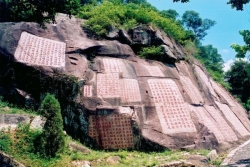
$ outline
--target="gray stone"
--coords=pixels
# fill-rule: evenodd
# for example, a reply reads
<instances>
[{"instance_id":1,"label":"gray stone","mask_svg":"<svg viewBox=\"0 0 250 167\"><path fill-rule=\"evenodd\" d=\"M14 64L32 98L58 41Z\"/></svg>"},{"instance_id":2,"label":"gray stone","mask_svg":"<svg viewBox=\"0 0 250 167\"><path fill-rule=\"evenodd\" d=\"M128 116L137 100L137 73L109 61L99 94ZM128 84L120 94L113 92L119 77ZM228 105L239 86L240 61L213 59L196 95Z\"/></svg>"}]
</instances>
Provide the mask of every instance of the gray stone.
<instances>
[{"instance_id":1,"label":"gray stone","mask_svg":"<svg viewBox=\"0 0 250 167\"><path fill-rule=\"evenodd\" d=\"M46 121L46 118L45 118L41 116L36 116L32 121L30 125L30 128L33 129L42 129L43 128Z\"/></svg>"},{"instance_id":2,"label":"gray stone","mask_svg":"<svg viewBox=\"0 0 250 167\"><path fill-rule=\"evenodd\" d=\"M30 117L28 115L14 114L4 114L4 123L9 125L13 124L14 125L18 125L20 123L26 123L26 124L30 122Z\"/></svg>"},{"instance_id":3,"label":"gray stone","mask_svg":"<svg viewBox=\"0 0 250 167\"><path fill-rule=\"evenodd\" d=\"M114 40L115 40L119 38L119 33L118 35L119 31L114 28L107 34L107 38Z\"/></svg>"},{"instance_id":4,"label":"gray stone","mask_svg":"<svg viewBox=\"0 0 250 167\"><path fill-rule=\"evenodd\" d=\"M25 167L24 165L17 161L12 158L14 157L11 157L11 156L0 151L0 166L3 167L7 166L20 167Z\"/></svg>"},{"instance_id":5,"label":"gray stone","mask_svg":"<svg viewBox=\"0 0 250 167\"><path fill-rule=\"evenodd\" d=\"M158 167L195 167L195 165L189 162L181 161L176 161L168 163L167 163L155 166Z\"/></svg>"},{"instance_id":6,"label":"gray stone","mask_svg":"<svg viewBox=\"0 0 250 167\"><path fill-rule=\"evenodd\" d=\"M174 46L172 42L171 43L171 39L167 36L168 35L164 33L166 32L161 31L157 29L156 31L155 29L155 34L153 40L154 38L153 43L155 44L162 45L166 45L172 49L174 48Z\"/></svg>"},{"instance_id":7,"label":"gray stone","mask_svg":"<svg viewBox=\"0 0 250 167\"><path fill-rule=\"evenodd\" d=\"M71 150L77 151L81 152L85 154L89 154L90 152L90 150L82 145L78 144L74 142L70 142L69 146Z\"/></svg>"},{"instance_id":8,"label":"gray stone","mask_svg":"<svg viewBox=\"0 0 250 167\"><path fill-rule=\"evenodd\" d=\"M177 60L177 58L173 53L170 48L171 47L169 47L166 45L161 45L161 46L163 50L163 51L169 59Z\"/></svg>"},{"instance_id":9,"label":"gray stone","mask_svg":"<svg viewBox=\"0 0 250 167\"><path fill-rule=\"evenodd\" d=\"M131 45L129 44L132 44L132 40L128 34L125 30L121 29L120 31L119 29L119 35L121 42Z\"/></svg>"},{"instance_id":10,"label":"gray stone","mask_svg":"<svg viewBox=\"0 0 250 167\"><path fill-rule=\"evenodd\" d=\"M200 155L190 155L187 157L187 161L191 162L193 164L198 167L209 167L209 165L207 157Z\"/></svg>"},{"instance_id":11,"label":"gray stone","mask_svg":"<svg viewBox=\"0 0 250 167\"><path fill-rule=\"evenodd\" d=\"M207 156L207 157L210 161L214 161L218 156L218 155L216 150L212 150Z\"/></svg>"},{"instance_id":12,"label":"gray stone","mask_svg":"<svg viewBox=\"0 0 250 167\"><path fill-rule=\"evenodd\" d=\"M132 29L130 33L131 34L132 44L150 45L151 43L151 29L150 29L147 27L143 25L139 26L138 26Z\"/></svg>"},{"instance_id":13,"label":"gray stone","mask_svg":"<svg viewBox=\"0 0 250 167\"><path fill-rule=\"evenodd\" d=\"M118 156L111 156L107 158L106 161L108 164L119 164L121 160L122 159Z\"/></svg>"}]
</instances>

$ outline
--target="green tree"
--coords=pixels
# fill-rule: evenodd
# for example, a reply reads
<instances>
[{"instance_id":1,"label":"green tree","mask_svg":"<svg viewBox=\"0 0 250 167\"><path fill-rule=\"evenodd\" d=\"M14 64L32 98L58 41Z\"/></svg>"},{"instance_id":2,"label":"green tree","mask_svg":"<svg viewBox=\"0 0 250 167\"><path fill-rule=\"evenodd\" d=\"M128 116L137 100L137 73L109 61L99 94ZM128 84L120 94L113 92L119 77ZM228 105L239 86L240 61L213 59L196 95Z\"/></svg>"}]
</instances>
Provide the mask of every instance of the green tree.
<instances>
[{"instance_id":1,"label":"green tree","mask_svg":"<svg viewBox=\"0 0 250 167\"><path fill-rule=\"evenodd\" d=\"M178 18L176 17L180 17L179 16L178 12L172 9L168 9L170 10L164 10L160 11L161 16L163 17L170 18L174 20L175 20Z\"/></svg>"},{"instance_id":2,"label":"green tree","mask_svg":"<svg viewBox=\"0 0 250 167\"><path fill-rule=\"evenodd\" d=\"M226 4L231 4L232 8L235 8L237 10L243 10L243 5L244 5L250 2L250 0L228 0L230 1Z\"/></svg>"},{"instance_id":3,"label":"green tree","mask_svg":"<svg viewBox=\"0 0 250 167\"><path fill-rule=\"evenodd\" d=\"M243 10L243 5L244 5L250 2L250 0L230 0L226 3L229 4L233 7L231 8L235 8L237 10ZM189 0L173 0L173 2L177 2L181 1L183 3L189 2Z\"/></svg>"},{"instance_id":4,"label":"green tree","mask_svg":"<svg viewBox=\"0 0 250 167\"><path fill-rule=\"evenodd\" d=\"M243 39L245 43L245 45L241 46L237 44L232 44L231 47L232 48L236 51L237 54L236 55L237 58L244 58L249 50L250 50L250 31L248 30L244 30L239 32L241 36L242 34L243 38Z\"/></svg>"},{"instance_id":5,"label":"green tree","mask_svg":"<svg viewBox=\"0 0 250 167\"><path fill-rule=\"evenodd\" d=\"M21 21L31 21L39 23L39 24L44 26L45 23L50 21L55 22L55 17L57 13L64 13L69 15L70 16L74 14L77 14L78 10L80 7L80 0L0 0L1 7L1 11L0 20L5 22L12 21L16 22ZM2 15L6 10L7 12Z\"/></svg>"},{"instance_id":6,"label":"green tree","mask_svg":"<svg viewBox=\"0 0 250 167\"><path fill-rule=\"evenodd\" d=\"M224 86L227 86L223 80L224 77L223 66L224 61L223 61L222 57L218 52L217 48L215 48L211 45L201 46L203 45L197 45L198 50L199 50L198 54L195 55L196 58L200 60L202 64L204 64L207 70L214 80L220 83Z\"/></svg>"},{"instance_id":7,"label":"green tree","mask_svg":"<svg viewBox=\"0 0 250 167\"><path fill-rule=\"evenodd\" d=\"M39 151L42 155L50 157L55 157L56 154L60 152L64 148L65 144L63 130L63 123L61 113L60 105L58 101L53 95L47 94L41 104L40 111L42 116L46 117L46 123L45 123L43 131L41 135L40 142L40 151Z\"/></svg>"},{"instance_id":8,"label":"green tree","mask_svg":"<svg viewBox=\"0 0 250 167\"><path fill-rule=\"evenodd\" d=\"M130 3L141 4L145 4L146 2L146 0L123 0L123 2Z\"/></svg>"},{"instance_id":9,"label":"green tree","mask_svg":"<svg viewBox=\"0 0 250 167\"><path fill-rule=\"evenodd\" d=\"M185 27L189 30L192 30L195 35L196 35L197 39L202 40L207 34L207 32L206 31L210 29L210 28L216 24L216 22L212 20L208 19L204 19L200 18L199 13L196 12L191 10L192 11L186 11L182 16L182 22Z\"/></svg>"},{"instance_id":10,"label":"green tree","mask_svg":"<svg viewBox=\"0 0 250 167\"><path fill-rule=\"evenodd\" d=\"M243 103L246 103L250 96L250 88L249 90L250 84L250 63L246 61L242 60L237 60L239 61L235 61L233 65L231 66L230 70L226 72L225 77L225 78L232 88L231 93L235 95L240 98Z\"/></svg>"},{"instance_id":11,"label":"green tree","mask_svg":"<svg viewBox=\"0 0 250 167\"><path fill-rule=\"evenodd\" d=\"M147 3L143 4L127 3L126 4L122 3L118 3L117 0L106 0L108 1L104 1L101 5L94 6L90 8L88 6L84 6L79 14L79 18L87 19L83 26L89 29L93 32L99 37L104 37L109 32L114 29L122 29L120 28L128 29L132 28L140 24L152 24L157 27L161 29L169 35L179 42L181 42L186 36L185 30L183 28L180 24L170 18L162 17L160 13L149 4ZM115 1L111 3L110 1Z\"/></svg>"}]
</instances>

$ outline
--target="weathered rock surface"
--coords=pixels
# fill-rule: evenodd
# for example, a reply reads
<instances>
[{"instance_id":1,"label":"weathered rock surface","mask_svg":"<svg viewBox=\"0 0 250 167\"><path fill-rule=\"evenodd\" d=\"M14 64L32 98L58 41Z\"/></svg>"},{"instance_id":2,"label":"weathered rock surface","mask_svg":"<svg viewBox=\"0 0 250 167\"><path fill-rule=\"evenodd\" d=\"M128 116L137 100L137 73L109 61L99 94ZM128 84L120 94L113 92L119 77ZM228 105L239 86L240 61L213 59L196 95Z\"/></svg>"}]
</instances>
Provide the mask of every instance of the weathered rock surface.
<instances>
[{"instance_id":1,"label":"weathered rock surface","mask_svg":"<svg viewBox=\"0 0 250 167\"><path fill-rule=\"evenodd\" d=\"M46 119L39 116L32 116L21 114L0 114L0 130L4 128L6 129L11 128L16 128L19 124L23 123L24 124L29 124L30 122L30 127L34 129L38 128L42 129Z\"/></svg>"},{"instance_id":2,"label":"weathered rock surface","mask_svg":"<svg viewBox=\"0 0 250 167\"><path fill-rule=\"evenodd\" d=\"M155 167L195 167L195 165L189 162L181 161L173 161L175 162L166 163L166 164L158 165Z\"/></svg>"},{"instance_id":3,"label":"weathered rock surface","mask_svg":"<svg viewBox=\"0 0 250 167\"><path fill-rule=\"evenodd\" d=\"M122 159L118 156L111 156L107 158L106 162L109 164L119 164L121 160Z\"/></svg>"},{"instance_id":4,"label":"weathered rock surface","mask_svg":"<svg viewBox=\"0 0 250 167\"><path fill-rule=\"evenodd\" d=\"M78 144L74 142L70 142L72 143L69 143L69 146L70 150L78 151L83 153L84 154L89 154L90 152L90 150L82 145Z\"/></svg>"},{"instance_id":5,"label":"weathered rock surface","mask_svg":"<svg viewBox=\"0 0 250 167\"><path fill-rule=\"evenodd\" d=\"M25 167L24 165L13 159L14 158L2 152L0 152L0 166L3 167Z\"/></svg>"},{"instance_id":6,"label":"weathered rock surface","mask_svg":"<svg viewBox=\"0 0 250 167\"><path fill-rule=\"evenodd\" d=\"M38 105L47 92L55 94L61 105L65 128L68 134L79 139L90 146L97 146L104 149L118 149L129 148L149 150L156 150L166 147L170 149L189 148L204 148L225 149L250 136L250 123L243 108L228 92L209 77L203 67L199 63L191 64L184 61L180 61L170 64L141 59L135 55L132 49L134 45L147 45L152 44L165 45L170 58L179 60L185 56L183 48L172 41L163 33L157 30L148 29L146 32L141 26L130 32L120 31L119 35L131 42L127 44L120 43L121 39L110 41L98 41L89 39L80 26L82 21L75 18L70 19L63 15L59 15L56 25L47 25L47 29L43 30L36 23L0 23L0 93L3 97L16 103L30 105Z\"/></svg>"}]
</instances>

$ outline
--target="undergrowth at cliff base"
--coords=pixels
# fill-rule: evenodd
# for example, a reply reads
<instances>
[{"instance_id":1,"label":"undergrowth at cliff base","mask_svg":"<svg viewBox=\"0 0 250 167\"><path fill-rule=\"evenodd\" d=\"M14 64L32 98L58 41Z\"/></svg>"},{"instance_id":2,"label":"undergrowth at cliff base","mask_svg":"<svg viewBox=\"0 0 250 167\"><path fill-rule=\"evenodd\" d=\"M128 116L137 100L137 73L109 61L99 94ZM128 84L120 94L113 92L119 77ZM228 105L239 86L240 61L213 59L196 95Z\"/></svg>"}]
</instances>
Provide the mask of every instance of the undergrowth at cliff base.
<instances>
[{"instance_id":1,"label":"undergrowth at cliff base","mask_svg":"<svg viewBox=\"0 0 250 167\"><path fill-rule=\"evenodd\" d=\"M185 159L187 155L192 154L199 154L204 155L209 153L203 150L199 151L188 152L184 151L172 151L166 150L162 152L143 152L122 150L114 151L94 150L90 150L90 154L86 154L76 151L71 151L68 146L71 141L81 144L77 141L73 141L70 137L65 135L66 146L64 147L62 152L58 154L53 158L46 158L36 153L36 144L37 139L42 132L42 131L37 129L31 130L28 125L20 124L16 130L4 129L0 131L0 150L12 156L16 160L22 163L27 166L38 167L53 167L72 166L72 161L81 161L83 160L91 162L91 166L98 166L103 167L108 166L121 167L130 166L134 167L147 166L149 167L169 162L178 160ZM120 163L112 165L107 163L106 159L111 156L119 156L121 159Z\"/></svg>"},{"instance_id":2,"label":"undergrowth at cliff base","mask_svg":"<svg viewBox=\"0 0 250 167\"><path fill-rule=\"evenodd\" d=\"M4 98L0 96L0 114L21 114L34 115L38 115L34 110L21 108L13 104L8 103L8 102L2 99Z\"/></svg>"}]
</instances>

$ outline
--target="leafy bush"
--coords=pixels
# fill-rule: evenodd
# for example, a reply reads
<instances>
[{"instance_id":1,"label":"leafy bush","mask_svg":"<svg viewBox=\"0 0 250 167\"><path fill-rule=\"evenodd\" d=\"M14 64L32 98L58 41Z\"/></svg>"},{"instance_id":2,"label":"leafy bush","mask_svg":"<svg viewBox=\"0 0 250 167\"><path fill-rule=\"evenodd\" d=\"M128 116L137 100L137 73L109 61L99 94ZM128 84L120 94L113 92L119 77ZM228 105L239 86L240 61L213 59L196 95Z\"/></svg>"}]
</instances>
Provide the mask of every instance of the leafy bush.
<instances>
[{"instance_id":1,"label":"leafy bush","mask_svg":"<svg viewBox=\"0 0 250 167\"><path fill-rule=\"evenodd\" d=\"M2 96L0 96L0 108L3 107L9 106L7 105L9 104L5 101L4 101Z\"/></svg>"},{"instance_id":2,"label":"leafy bush","mask_svg":"<svg viewBox=\"0 0 250 167\"><path fill-rule=\"evenodd\" d=\"M4 131L6 130L1 130L0 133L0 151L7 152L11 151L12 142L10 136L10 131L6 132Z\"/></svg>"},{"instance_id":3,"label":"leafy bush","mask_svg":"<svg viewBox=\"0 0 250 167\"><path fill-rule=\"evenodd\" d=\"M31 130L29 124L19 124L14 135L14 142L13 147L19 149L15 149L15 153L22 154L31 154L35 153L36 147L36 142L40 136L41 135L41 131L39 130Z\"/></svg>"},{"instance_id":4,"label":"leafy bush","mask_svg":"<svg viewBox=\"0 0 250 167\"><path fill-rule=\"evenodd\" d=\"M178 41L180 41L186 37L185 32L181 25L169 18L164 17L153 7L147 3L140 4L128 3L127 4L110 2L106 1L101 4L97 6L91 5L87 5L82 7L78 17L85 19L89 19L83 24L89 26L90 30L94 31L98 36L105 36L110 30L115 28L118 29L123 28L128 29L140 24L151 24L155 25L165 31L169 35L176 39Z\"/></svg>"},{"instance_id":5,"label":"leafy bush","mask_svg":"<svg viewBox=\"0 0 250 167\"><path fill-rule=\"evenodd\" d=\"M161 46L156 47L154 46L150 46L152 47L147 47L143 48L141 52L139 54L140 57L143 58L156 60L160 60L163 59L164 54L162 50Z\"/></svg>"}]
</instances>

